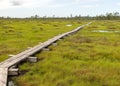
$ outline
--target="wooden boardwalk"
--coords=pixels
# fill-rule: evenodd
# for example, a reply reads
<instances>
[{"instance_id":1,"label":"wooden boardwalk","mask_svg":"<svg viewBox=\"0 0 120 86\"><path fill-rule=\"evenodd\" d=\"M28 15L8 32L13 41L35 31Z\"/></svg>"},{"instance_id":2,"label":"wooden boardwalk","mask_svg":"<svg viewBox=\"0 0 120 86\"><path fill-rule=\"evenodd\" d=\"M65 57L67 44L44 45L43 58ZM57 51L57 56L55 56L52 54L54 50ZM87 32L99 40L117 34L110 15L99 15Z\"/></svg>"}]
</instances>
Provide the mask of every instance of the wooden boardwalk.
<instances>
[{"instance_id":1,"label":"wooden boardwalk","mask_svg":"<svg viewBox=\"0 0 120 86\"><path fill-rule=\"evenodd\" d=\"M6 86L7 84L8 71L8 68L0 68L0 86Z\"/></svg>"},{"instance_id":2,"label":"wooden boardwalk","mask_svg":"<svg viewBox=\"0 0 120 86\"><path fill-rule=\"evenodd\" d=\"M54 43L60 39L64 37L74 33L78 31L83 28L83 27L88 25L92 23L93 22L88 22L90 23L81 26L73 30L59 35L52 38L47 41L35 46L36 47L33 47L22 52L16 55L15 55L8 59L0 63L0 86L7 86L7 82L8 72L9 68L15 65L20 63L21 61L25 60L29 57L33 55L44 48L45 48Z\"/></svg>"}]
</instances>

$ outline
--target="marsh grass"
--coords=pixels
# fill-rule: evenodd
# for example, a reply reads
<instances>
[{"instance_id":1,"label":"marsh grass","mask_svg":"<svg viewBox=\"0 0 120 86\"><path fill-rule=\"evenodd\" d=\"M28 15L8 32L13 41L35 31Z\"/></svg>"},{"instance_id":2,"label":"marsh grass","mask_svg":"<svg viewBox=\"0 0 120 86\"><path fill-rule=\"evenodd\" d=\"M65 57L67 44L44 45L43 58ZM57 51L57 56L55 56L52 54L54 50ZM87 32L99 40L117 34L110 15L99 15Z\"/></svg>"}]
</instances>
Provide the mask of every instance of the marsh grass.
<instances>
[{"instance_id":1,"label":"marsh grass","mask_svg":"<svg viewBox=\"0 0 120 86\"><path fill-rule=\"evenodd\" d=\"M69 20L65 20L61 22L61 20L41 20L37 19L39 20L33 19L1 19L0 22L0 62L10 57L7 56L10 54L17 54L28 48L26 47L32 47L36 45L40 42L43 42L57 35L71 30L81 25L86 23L85 21L80 23L81 24L75 23L78 21ZM67 26L65 25L70 23L74 25L70 27L65 27Z\"/></svg>"},{"instance_id":2,"label":"marsh grass","mask_svg":"<svg viewBox=\"0 0 120 86\"><path fill-rule=\"evenodd\" d=\"M13 79L16 83L19 86L120 86L120 54L119 56L120 50L120 33L97 33L99 32L94 33L90 31L94 26L97 30L101 29L106 30L110 29L107 27L110 25L115 27L120 23L119 21L97 21L95 22L89 26L84 28L83 30L72 36L70 36L66 38L61 41L59 41L57 46L51 46L49 47L51 51L43 51L40 53L36 55L39 59L43 59L38 62L34 64L29 63L25 63L19 67L21 71L23 71L30 70L27 72L23 75ZM117 27L113 29L120 29L120 27Z\"/></svg>"}]
</instances>

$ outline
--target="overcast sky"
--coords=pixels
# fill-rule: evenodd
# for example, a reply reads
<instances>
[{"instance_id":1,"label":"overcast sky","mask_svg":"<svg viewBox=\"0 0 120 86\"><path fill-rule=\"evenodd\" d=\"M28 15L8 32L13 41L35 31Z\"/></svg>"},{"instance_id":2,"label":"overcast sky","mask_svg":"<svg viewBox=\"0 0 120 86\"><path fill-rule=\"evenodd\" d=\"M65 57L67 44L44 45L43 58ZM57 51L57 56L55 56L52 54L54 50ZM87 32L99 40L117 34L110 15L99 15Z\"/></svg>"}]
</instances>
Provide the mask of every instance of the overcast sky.
<instances>
[{"instance_id":1,"label":"overcast sky","mask_svg":"<svg viewBox=\"0 0 120 86\"><path fill-rule=\"evenodd\" d=\"M79 15L80 14L86 16L84 15L88 15L88 14L93 16L99 14L105 14L107 12L120 12L120 0L0 0L0 16L4 16L17 17L24 17L31 16L37 14L40 16L50 16L54 15L59 16L69 16L71 14L75 15Z\"/></svg>"}]
</instances>

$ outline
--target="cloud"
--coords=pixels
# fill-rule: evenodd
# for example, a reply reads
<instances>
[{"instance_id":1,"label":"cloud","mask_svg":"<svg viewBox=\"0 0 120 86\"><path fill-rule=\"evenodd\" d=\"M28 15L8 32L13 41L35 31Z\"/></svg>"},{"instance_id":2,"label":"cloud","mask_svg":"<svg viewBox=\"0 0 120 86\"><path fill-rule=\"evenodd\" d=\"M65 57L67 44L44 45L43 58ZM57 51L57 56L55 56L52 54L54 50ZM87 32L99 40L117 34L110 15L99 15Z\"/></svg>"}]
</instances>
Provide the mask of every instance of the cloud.
<instances>
[{"instance_id":1,"label":"cloud","mask_svg":"<svg viewBox=\"0 0 120 86\"><path fill-rule=\"evenodd\" d=\"M0 9L6 9L10 8L23 7L29 8L32 7L44 7L48 5L50 5L48 4L54 0L0 0Z\"/></svg>"},{"instance_id":2,"label":"cloud","mask_svg":"<svg viewBox=\"0 0 120 86\"><path fill-rule=\"evenodd\" d=\"M13 0L9 2L14 6L18 6L22 5L22 2L17 0Z\"/></svg>"},{"instance_id":3,"label":"cloud","mask_svg":"<svg viewBox=\"0 0 120 86\"><path fill-rule=\"evenodd\" d=\"M70 5L74 6L79 5L79 2L95 2L100 0L66 0L62 1L62 0L61 1L51 0L0 0L0 9L4 9L2 10L6 9L17 8L31 8L40 7L44 7L49 8L50 7L54 8L61 7L72 6ZM83 5L83 3L81 7L86 7L84 8L93 7L97 7L97 5L93 6L94 5Z\"/></svg>"},{"instance_id":4,"label":"cloud","mask_svg":"<svg viewBox=\"0 0 120 86\"><path fill-rule=\"evenodd\" d=\"M0 0L0 9L10 8L8 7L10 7L10 2L7 0Z\"/></svg>"}]
</instances>

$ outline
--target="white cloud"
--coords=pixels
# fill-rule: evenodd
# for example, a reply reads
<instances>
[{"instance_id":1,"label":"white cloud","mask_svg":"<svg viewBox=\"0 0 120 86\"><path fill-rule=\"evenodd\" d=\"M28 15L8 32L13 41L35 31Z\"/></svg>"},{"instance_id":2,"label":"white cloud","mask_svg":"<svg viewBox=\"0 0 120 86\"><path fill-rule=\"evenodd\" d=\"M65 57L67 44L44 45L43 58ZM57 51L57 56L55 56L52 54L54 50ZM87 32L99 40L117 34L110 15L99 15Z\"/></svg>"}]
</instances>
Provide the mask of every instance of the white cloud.
<instances>
[{"instance_id":1,"label":"white cloud","mask_svg":"<svg viewBox=\"0 0 120 86\"><path fill-rule=\"evenodd\" d=\"M23 7L28 7L26 8L35 7L44 7L48 5L50 5L48 4L54 0L0 0L0 9L6 9L10 8Z\"/></svg>"},{"instance_id":2,"label":"white cloud","mask_svg":"<svg viewBox=\"0 0 120 86\"><path fill-rule=\"evenodd\" d=\"M43 7L48 7L46 8L53 7L54 8L59 7L63 7L71 5L79 5L78 1L79 2L95 2L100 0L75 0L71 1L71 0L67 3L57 3L60 1L56 2L55 0L0 0L0 11L1 9L5 10L3 9L16 8L28 8ZM96 7L99 5L93 5L95 6L91 5L82 5L81 7L89 8L90 7Z\"/></svg>"},{"instance_id":3,"label":"white cloud","mask_svg":"<svg viewBox=\"0 0 120 86\"><path fill-rule=\"evenodd\" d=\"M23 0L24 4L24 6L41 6L39 7L47 5L54 0Z\"/></svg>"},{"instance_id":4,"label":"white cloud","mask_svg":"<svg viewBox=\"0 0 120 86\"><path fill-rule=\"evenodd\" d=\"M10 4L8 0L0 0L0 9L2 9L9 8L11 4Z\"/></svg>"}]
</instances>

